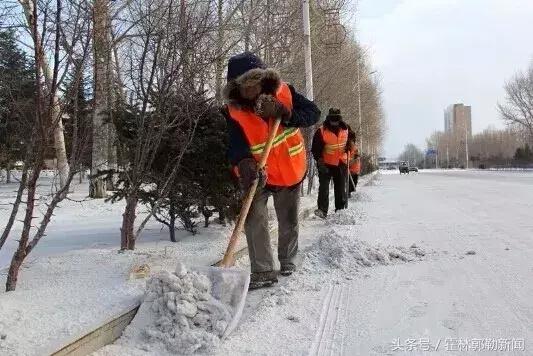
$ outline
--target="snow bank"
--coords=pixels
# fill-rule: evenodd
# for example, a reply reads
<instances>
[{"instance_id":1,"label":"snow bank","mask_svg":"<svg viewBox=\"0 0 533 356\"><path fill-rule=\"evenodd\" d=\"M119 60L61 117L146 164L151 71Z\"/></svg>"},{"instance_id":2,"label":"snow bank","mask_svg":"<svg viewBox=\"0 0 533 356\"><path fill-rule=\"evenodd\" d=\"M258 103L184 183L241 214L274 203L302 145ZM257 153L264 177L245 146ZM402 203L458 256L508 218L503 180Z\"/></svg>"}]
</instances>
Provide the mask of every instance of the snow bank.
<instances>
[{"instance_id":1,"label":"snow bank","mask_svg":"<svg viewBox=\"0 0 533 356\"><path fill-rule=\"evenodd\" d=\"M213 289L219 286L213 286L211 280L204 274L187 270L181 263L173 273L162 271L147 281L147 288L144 301L135 319L115 345L108 346L94 354L100 356L118 354L155 354L159 355L170 354L192 354L198 352L205 353L217 347L233 317L234 311L230 304L214 297Z\"/></svg>"},{"instance_id":2,"label":"snow bank","mask_svg":"<svg viewBox=\"0 0 533 356\"><path fill-rule=\"evenodd\" d=\"M364 219L364 215L362 211L358 209L344 209L338 211L333 214L329 215L325 222L327 223L325 224L331 226L338 225L353 225L360 224L363 219Z\"/></svg>"},{"instance_id":3,"label":"snow bank","mask_svg":"<svg viewBox=\"0 0 533 356\"><path fill-rule=\"evenodd\" d=\"M354 196L350 200L354 199L355 201L362 202L372 202L372 199L370 195L364 192L358 191L357 191Z\"/></svg>"},{"instance_id":4,"label":"snow bank","mask_svg":"<svg viewBox=\"0 0 533 356\"><path fill-rule=\"evenodd\" d=\"M343 272L355 272L362 268L370 267L378 265L388 265L396 263L415 261L426 255L425 251L413 244L410 248L390 246L373 246L352 236L354 234L341 235L337 229L331 228L321 235L317 241L305 252L303 267L304 271L314 272L321 272L332 268L340 270Z\"/></svg>"}]
</instances>

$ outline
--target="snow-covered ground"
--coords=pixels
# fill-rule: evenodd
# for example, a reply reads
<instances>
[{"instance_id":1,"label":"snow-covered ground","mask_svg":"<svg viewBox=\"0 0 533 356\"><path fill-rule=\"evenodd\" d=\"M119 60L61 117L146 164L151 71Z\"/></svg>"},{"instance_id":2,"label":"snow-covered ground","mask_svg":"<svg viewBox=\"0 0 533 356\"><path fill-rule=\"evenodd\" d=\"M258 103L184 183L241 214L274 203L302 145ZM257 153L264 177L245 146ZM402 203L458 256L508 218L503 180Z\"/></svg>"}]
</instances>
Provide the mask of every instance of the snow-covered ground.
<instances>
[{"instance_id":1,"label":"snow-covered ground","mask_svg":"<svg viewBox=\"0 0 533 356\"><path fill-rule=\"evenodd\" d=\"M178 243L170 243L167 229L157 222L150 222L137 244L137 248L134 252L119 253L121 216L124 206L123 201L113 204L87 198L87 183L74 185L73 191L58 209L45 236L22 266L16 292L5 293L4 288L8 265L17 245L17 236L20 232L21 224L17 221L10 237L0 252L0 355L40 355L52 352L126 311L139 304L144 292L145 280L136 280L130 276L132 269L145 264L150 266L151 274L163 269L173 271L178 260L190 266L207 266L222 258L232 226L222 226L214 222L207 228L202 227L203 221L199 223L198 234L194 236L185 231L177 231ZM0 184L0 227L4 227L8 219L17 184ZM40 198L37 209L37 221L45 208L46 200L53 188L53 174L41 178L39 182ZM302 208L314 206L315 196L302 198ZM140 207L138 211L140 221L145 215L146 208ZM240 246L245 248L245 239L242 237ZM21 208L19 219L24 212Z\"/></svg>"},{"instance_id":2,"label":"snow-covered ground","mask_svg":"<svg viewBox=\"0 0 533 356\"><path fill-rule=\"evenodd\" d=\"M349 210L329 217L327 221L310 218L302 222L299 271L290 278L281 278L277 287L250 292L240 325L216 352L220 355L249 355L307 354L316 355L421 355L452 355L456 354L533 355L533 223L531 217L533 202L533 173L524 172L445 171L432 170L401 176L396 172L388 172L360 190L351 201ZM118 311L142 298L143 281L128 279L132 266L147 262L154 271L173 268L178 259L188 264L203 264L219 256L224 247L224 228L218 226L202 232L202 236L186 237L177 245L166 242L167 234L154 224L149 238L133 253L117 254L118 230L117 218L104 217L115 222L104 241L114 248L86 250L90 244L53 257L44 244L41 258L26 265L22 272L20 288L14 293L0 294L0 315L10 318L0 318L0 354L26 354L40 346L43 355L59 339L71 338L95 325L95 315ZM61 301L38 305L35 300L53 301L53 289L50 284L61 292ZM106 355L129 355L119 345L108 349ZM45 237L65 241L69 236L62 234L58 223L58 233ZM60 330L47 337L51 324ZM244 268L248 262L243 258L238 264ZM23 329L24 333L17 335L12 331Z\"/></svg>"},{"instance_id":3,"label":"snow-covered ground","mask_svg":"<svg viewBox=\"0 0 533 356\"><path fill-rule=\"evenodd\" d=\"M120 246L120 229L125 202L121 201L112 204L101 199L91 199L87 198L88 190L88 184L86 180L81 184L75 183L69 197L59 205L45 235L27 259L32 262L37 258L57 255L76 250L116 248ZM137 242L137 246L151 248L160 244L166 244L169 239L168 228L152 219L147 225L140 238ZM8 266L18 243L17 239L21 229L21 221L24 215L24 207L22 204L12 232L4 247L0 251L0 277L3 269ZM0 182L0 229L4 227L8 220L18 185L17 183L6 184ZM38 190L41 198L37 203L35 224L39 222L46 208L45 204L54 188L55 180L54 175L48 172L48 176L40 178ZM219 227L212 218L213 224L209 229L203 229L203 218L198 221L199 231L197 237L211 234L220 235ZM146 216L148 209L140 205L137 212L139 223ZM315 202L315 197L304 197L301 202L303 207L312 206ZM190 233L182 230L176 232L177 240L190 239ZM274 214L273 205L270 210Z\"/></svg>"},{"instance_id":4,"label":"snow-covered ground","mask_svg":"<svg viewBox=\"0 0 533 356\"><path fill-rule=\"evenodd\" d=\"M331 266L330 272L302 270L291 280L282 280L283 287L264 292L252 292L249 298L251 305L239 328L220 350L219 354L250 354L373 355L390 354L407 355L434 354L451 355L456 354L533 355L533 222L531 215L533 204L533 173L435 171L401 176L397 174L384 175L373 185L361 189L358 202L351 204L357 218L354 225L334 225L313 221L306 222L302 232L304 244L314 253L311 241L321 239L335 232L341 238L359 240L371 246L417 246L427 253L418 261L388 265L378 264L346 273ZM322 245L323 253L332 252ZM254 294L261 294L261 298L254 299Z\"/></svg>"}]
</instances>

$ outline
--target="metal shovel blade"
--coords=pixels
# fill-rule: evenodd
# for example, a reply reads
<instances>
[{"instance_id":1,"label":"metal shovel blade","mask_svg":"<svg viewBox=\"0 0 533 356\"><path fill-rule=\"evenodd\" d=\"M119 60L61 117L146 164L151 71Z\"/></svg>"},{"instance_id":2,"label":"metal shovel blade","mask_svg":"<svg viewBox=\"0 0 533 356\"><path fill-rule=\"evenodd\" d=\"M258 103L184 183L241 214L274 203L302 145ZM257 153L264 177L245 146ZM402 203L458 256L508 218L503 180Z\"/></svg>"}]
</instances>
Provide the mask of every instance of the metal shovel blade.
<instances>
[{"instance_id":1,"label":"metal shovel blade","mask_svg":"<svg viewBox=\"0 0 533 356\"><path fill-rule=\"evenodd\" d=\"M222 338L226 338L236 327L242 315L250 282L250 275L248 271L244 271L236 268L216 267L213 266L209 267L200 266L202 267L193 267L190 269L208 277L211 283L211 292L212 296L220 301L224 304L230 306L232 311L232 318L225 331Z\"/></svg>"}]
</instances>

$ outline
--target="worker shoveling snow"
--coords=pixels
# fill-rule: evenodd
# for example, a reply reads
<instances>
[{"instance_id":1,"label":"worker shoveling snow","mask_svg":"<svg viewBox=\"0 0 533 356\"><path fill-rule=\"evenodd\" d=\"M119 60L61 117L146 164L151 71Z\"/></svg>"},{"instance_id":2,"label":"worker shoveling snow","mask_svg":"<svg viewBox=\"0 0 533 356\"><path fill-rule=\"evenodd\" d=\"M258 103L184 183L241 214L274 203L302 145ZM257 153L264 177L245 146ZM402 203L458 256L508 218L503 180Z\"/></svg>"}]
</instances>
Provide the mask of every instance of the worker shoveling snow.
<instances>
[{"instance_id":1,"label":"worker shoveling snow","mask_svg":"<svg viewBox=\"0 0 533 356\"><path fill-rule=\"evenodd\" d=\"M243 288L230 288L236 284L248 282L240 280L241 272L229 270L222 273L210 273L216 268L207 268L197 271L188 271L183 264L179 264L174 273L162 271L147 281L147 288L144 300L135 318L115 345L109 346L99 351L94 355L106 355L129 354L139 355L146 354L152 355L205 353L214 350L219 344L221 339L233 329L242 311L245 296L231 294Z\"/></svg>"}]
</instances>

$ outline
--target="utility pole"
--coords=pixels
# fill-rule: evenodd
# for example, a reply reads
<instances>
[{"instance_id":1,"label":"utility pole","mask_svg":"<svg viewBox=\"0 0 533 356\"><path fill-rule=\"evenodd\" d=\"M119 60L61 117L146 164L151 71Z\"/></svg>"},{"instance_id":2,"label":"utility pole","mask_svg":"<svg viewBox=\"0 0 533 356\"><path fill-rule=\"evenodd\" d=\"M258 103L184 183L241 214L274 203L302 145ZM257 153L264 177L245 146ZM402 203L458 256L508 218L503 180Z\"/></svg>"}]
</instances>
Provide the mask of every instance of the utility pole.
<instances>
[{"instance_id":1,"label":"utility pole","mask_svg":"<svg viewBox=\"0 0 533 356\"><path fill-rule=\"evenodd\" d=\"M465 146L466 164L465 166L467 170L469 167L469 155L468 138L469 134L468 133L468 128L467 121L465 118Z\"/></svg>"},{"instance_id":2,"label":"utility pole","mask_svg":"<svg viewBox=\"0 0 533 356\"><path fill-rule=\"evenodd\" d=\"M302 0L303 12L303 19L304 41L305 76L306 93L306 98L309 100L314 100L313 83L312 58L310 24L310 17L309 0ZM313 186L314 170L314 162L310 155L308 155L308 181L307 194L311 194ZM309 152L311 148L311 143L314 131L314 126L304 129L306 147L306 151ZM303 194L303 184L302 186L302 196Z\"/></svg>"},{"instance_id":3,"label":"utility pole","mask_svg":"<svg viewBox=\"0 0 533 356\"><path fill-rule=\"evenodd\" d=\"M310 22L309 0L303 0L303 18L304 40L304 47L305 69L305 73L306 95L307 99L314 100L313 85L312 59L311 54Z\"/></svg>"},{"instance_id":4,"label":"utility pole","mask_svg":"<svg viewBox=\"0 0 533 356\"><path fill-rule=\"evenodd\" d=\"M359 153L361 156L363 149L363 144L362 123L362 114L361 99L361 95L360 74L360 70L361 54L358 59L357 66L357 82L358 90L357 88L358 96L358 114L359 128L358 133L360 141L359 146L360 151Z\"/></svg>"}]
</instances>

